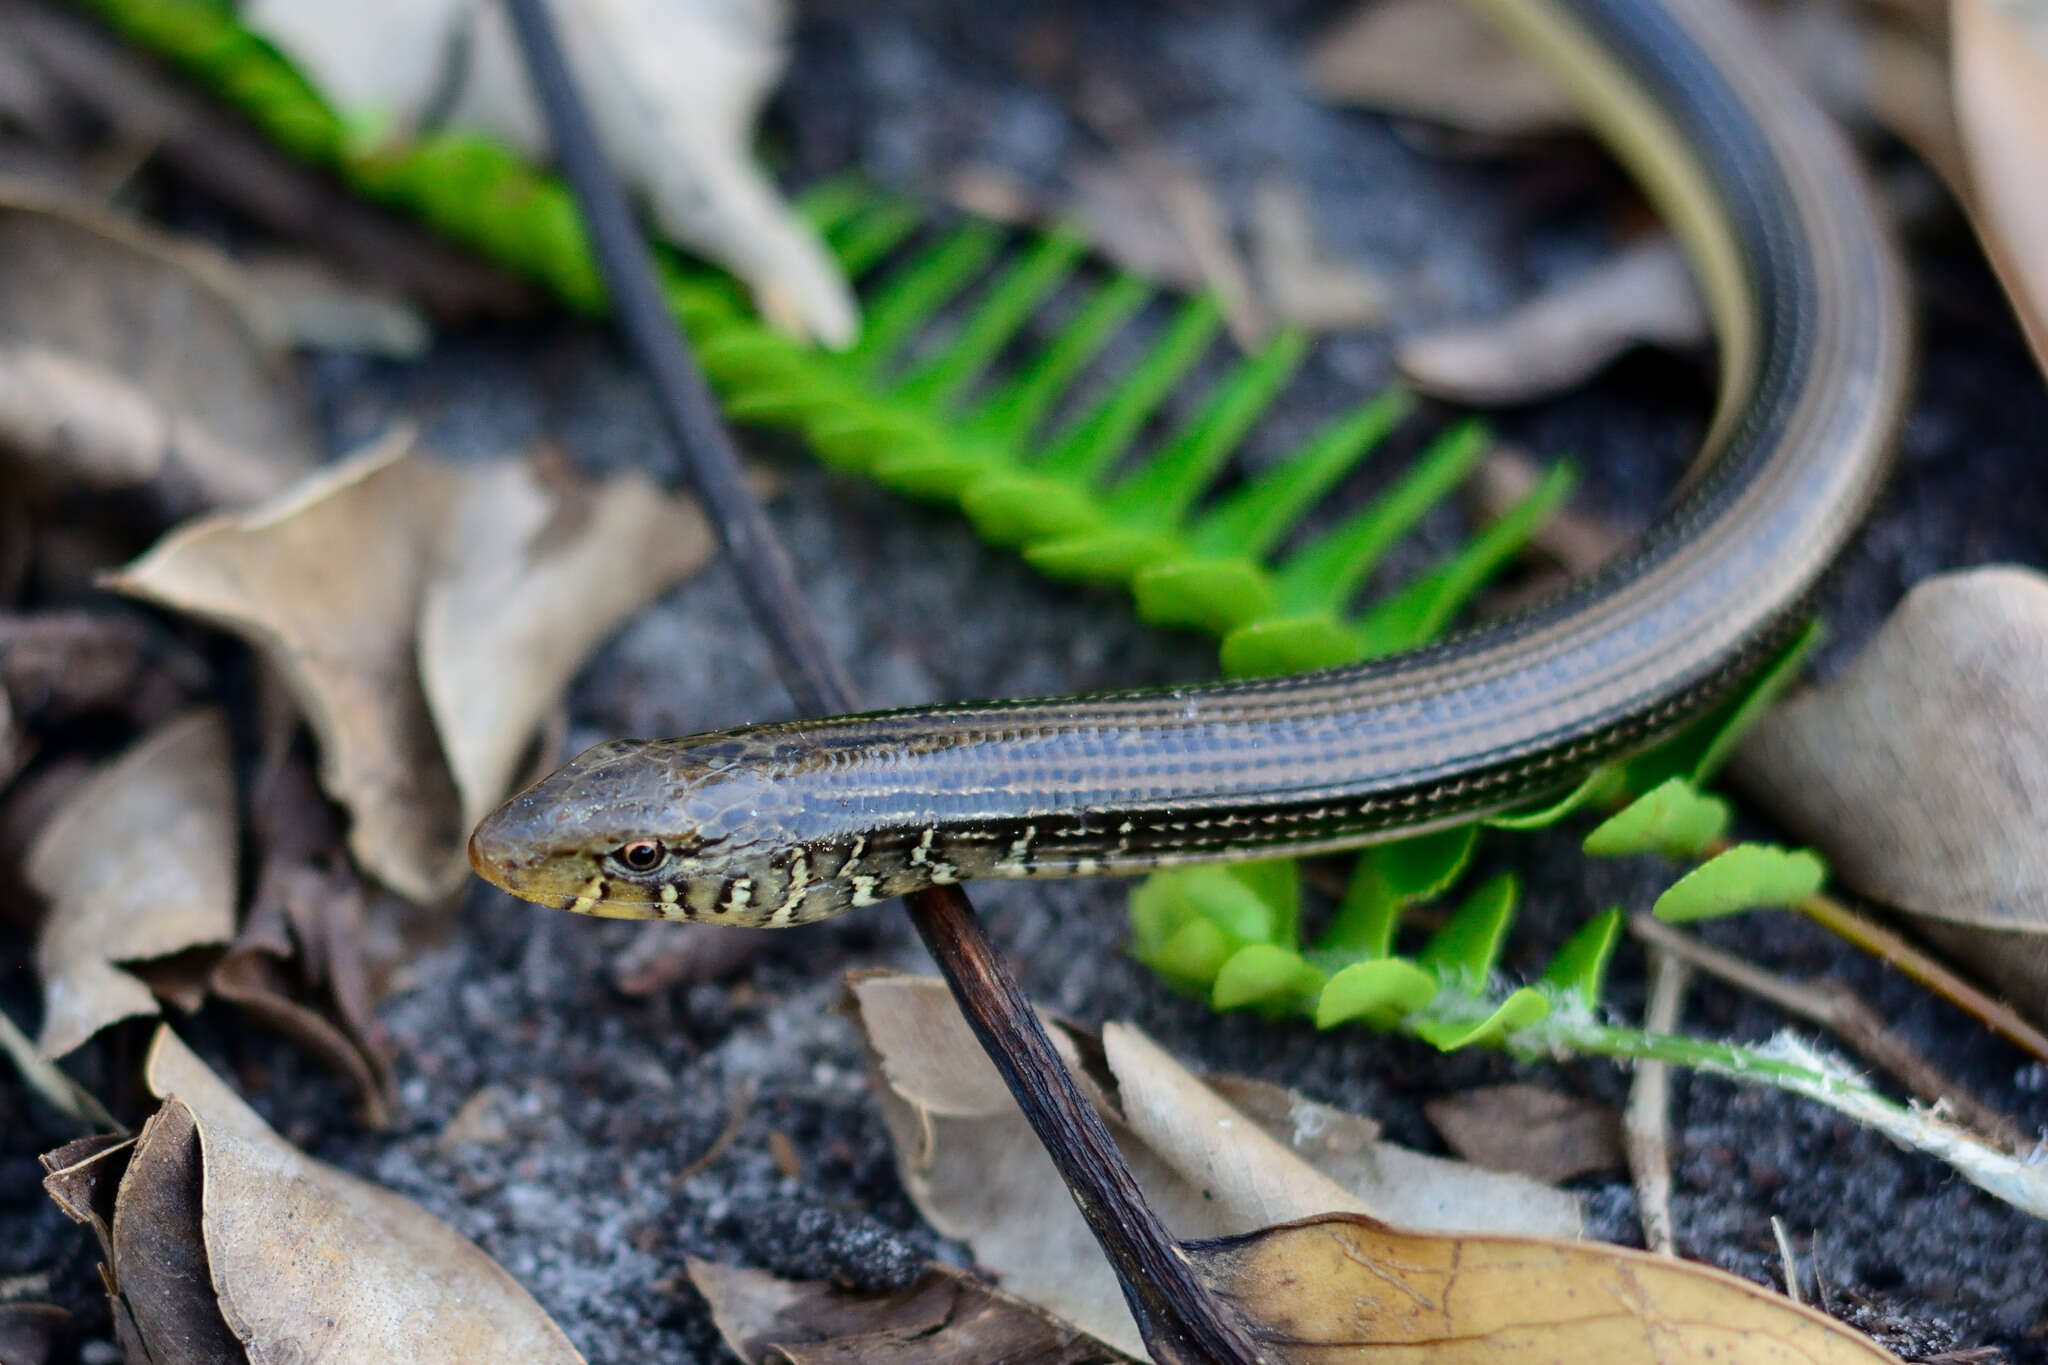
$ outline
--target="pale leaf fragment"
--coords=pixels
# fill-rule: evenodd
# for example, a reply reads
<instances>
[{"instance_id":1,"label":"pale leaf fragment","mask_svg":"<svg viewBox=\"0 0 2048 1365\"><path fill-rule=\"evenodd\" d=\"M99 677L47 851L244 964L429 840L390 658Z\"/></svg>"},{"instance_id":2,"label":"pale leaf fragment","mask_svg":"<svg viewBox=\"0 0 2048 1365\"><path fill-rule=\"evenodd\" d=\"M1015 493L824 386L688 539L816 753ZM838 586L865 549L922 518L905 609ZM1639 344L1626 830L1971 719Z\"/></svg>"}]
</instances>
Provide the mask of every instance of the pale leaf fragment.
<instances>
[{"instance_id":1,"label":"pale leaf fragment","mask_svg":"<svg viewBox=\"0 0 2048 1365\"><path fill-rule=\"evenodd\" d=\"M276 492L313 463L312 422L284 353L257 328L243 283L226 257L127 222L43 187L0 180L0 369L0 445L46 484L116 488L149 484L169 504L245 504Z\"/></svg>"},{"instance_id":2,"label":"pale leaf fragment","mask_svg":"<svg viewBox=\"0 0 2048 1365\"><path fill-rule=\"evenodd\" d=\"M1396 362L1415 386L1432 395L1481 406L1528 402L1573 388L1630 348L1647 344L1680 351L1704 345L1710 336L1709 321L1683 257L1672 240L1662 235L1625 249L1592 270L1572 278L1495 319L1425 333L1401 345Z\"/></svg>"},{"instance_id":3,"label":"pale leaf fragment","mask_svg":"<svg viewBox=\"0 0 2048 1365\"><path fill-rule=\"evenodd\" d=\"M1620 1116L1608 1107L1529 1084L1506 1084L1459 1092L1426 1103L1425 1114L1457 1154L1485 1168L1518 1172L1547 1183L1556 1183L1591 1172L1620 1169L1624 1164Z\"/></svg>"},{"instance_id":4,"label":"pale leaf fragment","mask_svg":"<svg viewBox=\"0 0 2048 1365\"><path fill-rule=\"evenodd\" d=\"M1985 936L1972 954L2009 992L2038 1011L2048 984L2048 666L2048 578L2028 568L1997 566L1935 576L1915 586L1856 662L1840 678L1791 698L1766 716L1738 750L1732 775L1792 833L1824 850L1837 875L1861 892L1920 916L1931 926L1967 927Z\"/></svg>"},{"instance_id":5,"label":"pale leaf fragment","mask_svg":"<svg viewBox=\"0 0 2048 1365\"><path fill-rule=\"evenodd\" d=\"M411 454L411 436L402 432L345 461L317 473L282 496L244 514L218 514L181 527L108 581L113 588L207 620L246 638L268 657L286 683L318 741L323 787L352 813L349 847L363 867L404 895L421 902L436 900L461 883L460 812L454 786L443 763L414 661L413 631L430 566L459 490L451 471Z\"/></svg>"},{"instance_id":6,"label":"pale leaf fragment","mask_svg":"<svg viewBox=\"0 0 2048 1365\"><path fill-rule=\"evenodd\" d=\"M238 846L235 794L226 726L219 712L202 710L161 727L70 794L37 836L26 857L27 880L50 904L35 954L45 993L45 1013L37 1044L44 1057L60 1057L119 1019L158 1012L151 989L118 964L143 962L230 939L234 932Z\"/></svg>"},{"instance_id":7,"label":"pale leaf fragment","mask_svg":"<svg viewBox=\"0 0 2048 1365\"><path fill-rule=\"evenodd\" d=\"M1387 308L1387 286L1381 278L1365 267L1329 256L1317 232L1307 199L1298 184L1279 176L1268 176L1255 189L1251 212L1252 258L1264 300L1277 320L1317 332L1366 328L1380 322Z\"/></svg>"},{"instance_id":8,"label":"pale leaf fragment","mask_svg":"<svg viewBox=\"0 0 2048 1365\"><path fill-rule=\"evenodd\" d=\"M534 463L520 460L467 469L451 521L443 528L447 549L425 591L419 622L419 673L461 801L463 828L470 828L505 796L539 725L591 650L638 607L705 563L715 546L709 527L694 502L667 495L637 472L596 485L543 481Z\"/></svg>"},{"instance_id":9,"label":"pale leaf fragment","mask_svg":"<svg viewBox=\"0 0 2048 1365\"><path fill-rule=\"evenodd\" d=\"M202 1227L205 1254L222 1317L256 1365L276 1365L313 1359L410 1362L421 1365L512 1359L537 1365L583 1361L557 1326L502 1268L453 1230L394 1193L313 1160L283 1141L166 1028L151 1048L146 1074L154 1092L190 1113L199 1141L204 1189ZM117 1213L116 1256L121 1252Z\"/></svg>"},{"instance_id":10,"label":"pale leaf fragment","mask_svg":"<svg viewBox=\"0 0 2048 1365\"><path fill-rule=\"evenodd\" d=\"M567 0L552 6L567 60L579 77L608 158L645 198L662 233L726 266L750 284L765 317L786 330L836 347L851 343L859 327L853 295L814 233L789 208L750 154L754 123L786 64L789 7L784 0ZM244 21L282 48L336 106L363 125L381 124L395 140L430 118L438 127L483 133L538 157L550 146L504 7L461 0L379 0L340 8L317 0L253 0L242 11Z\"/></svg>"},{"instance_id":11,"label":"pale leaf fragment","mask_svg":"<svg viewBox=\"0 0 2048 1365\"><path fill-rule=\"evenodd\" d=\"M1314 45L1304 71L1310 89L1328 101L1369 107L1488 136L1530 136L1577 130L1584 124L1575 107L1543 71L1502 40L1463 5L1434 0L1383 0L1360 6Z\"/></svg>"},{"instance_id":12,"label":"pale leaf fragment","mask_svg":"<svg viewBox=\"0 0 2048 1365\"><path fill-rule=\"evenodd\" d=\"M857 1293L827 1283L783 1280L762 1271L724 1266L692 1258L688 1263L689 1278L710 1306L713 1319L729 1346L749 1365L855 1365L882 1360L895 1365L962 1365L966 1362L1012 1361L1043 1365L1118 1365L1131 1359L1028 1303L950 1267L932 1263L918 1282L900 1291Z\"/></svg>"},{"instance_id":13,"label":"pale leaf fragment","mask_svg":"<svg viewBox=\"0 0 2048 1365\"><path fill-rule=\"evenodd\" d=\"M1366 1358L1378 1365L1502 1365L1525 1360L1598 1361L1605 1365L1874 1365L1896 1359L1842 1323L1717 1269L1605 1244L1484 1236L1449 1237L1396 1229L1353 1215L1331 1215L1191 1248L1198 1274L1247 1321L1253 1336L1282 1365Z\"/></svg>"},{"instance_id":14,"label":"pale leaf fragment","mask_svg":"<svg viewBox=\"0 0 2048 1365\"><path fill-rule=\"evenodd\" d=\"M942 982L883 973L850 983L878 1072L877 1090L906 1188L926 1218L942 1232L970 1243L980 1263L1001 1275L1005 1287L1122 1351L1144 1353L1113 1276L1055 1171L958 1012ZM1430 1213L1433 1193L1401 1186L1478 1180L1480 1188L1468 1200L1445 1195L1436 1204L1489 1229L1537 1225L1569 1235L1579 1226L1574 1200L1524 1180L1411 1153L1343 1127L1360 1121L1291 1096L1286 1104L1260 1098L1281 1117L1265 1122L1241 1112L1129 1026L1111 1026L1101 1039L1123 1107L1113 1107L1085 1073L1079 1078L1125 1153L1152 1206L1178 1237L1213 1237L1338 1206L1353 1209L1398 1204L1404 1215ZM1062 1027L1048 1027L1072 1064L1078 1051Z\"/></svg>"},{"instance_id":15,"label":"pale leaf fragment","mask_svg":"<svg viewBox=\"0 0 2048 1365\"><path fill-rule=\"evenodd\" d=\"M2044 175L2048 175L2048 14L2039 5L2007 0L1953 0L1951 36L1955 105L1982 240L2020 320L2038 364L2048 371L2048 193L2044 193Z\"/></svg>"}]
</instances>

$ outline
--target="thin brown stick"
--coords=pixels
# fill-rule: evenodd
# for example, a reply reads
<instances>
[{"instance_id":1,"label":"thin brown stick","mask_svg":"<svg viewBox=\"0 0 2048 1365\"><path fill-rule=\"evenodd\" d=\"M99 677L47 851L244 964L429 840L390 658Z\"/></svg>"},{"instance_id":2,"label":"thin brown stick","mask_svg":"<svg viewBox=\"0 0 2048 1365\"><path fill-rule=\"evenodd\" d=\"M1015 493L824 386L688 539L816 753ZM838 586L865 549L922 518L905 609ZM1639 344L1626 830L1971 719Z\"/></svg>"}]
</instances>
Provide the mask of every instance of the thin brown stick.
<instances>
[{"instance_id":1,"label":"thin brown stick","mask_svg":"<svg viewBox=\"0 0 2048 1365\"><path fill-rule=\"evenodd\" d=\"M1924 1102L1948 1106L1958 1121L2012 1153L2023 1151L2028 1143L2015 1121L1974 1097L1883 1022L1879 1015L1849 988L1835 982L1807 983L1789 981L1741 958L1709 946L1644 914L1631 918L1631 931L1645 942L1789 1013L1829 1029L1874 1065L1890 1073Z\"/></svg>"},{"instance_id":2,"label":"thin brown stick","mask_svg":"<svg viewBox=\"0 0 2048 1365\"><path fill-rule=\"evenodd\" d=\"M677 1189L716 1162L736 1139L751 1111L753 1087L750 1081L742 1079L734 1088L727 1122L702 1152L677 1172L670 1180L670 1186Z\"/></svg>"}]
</instances>

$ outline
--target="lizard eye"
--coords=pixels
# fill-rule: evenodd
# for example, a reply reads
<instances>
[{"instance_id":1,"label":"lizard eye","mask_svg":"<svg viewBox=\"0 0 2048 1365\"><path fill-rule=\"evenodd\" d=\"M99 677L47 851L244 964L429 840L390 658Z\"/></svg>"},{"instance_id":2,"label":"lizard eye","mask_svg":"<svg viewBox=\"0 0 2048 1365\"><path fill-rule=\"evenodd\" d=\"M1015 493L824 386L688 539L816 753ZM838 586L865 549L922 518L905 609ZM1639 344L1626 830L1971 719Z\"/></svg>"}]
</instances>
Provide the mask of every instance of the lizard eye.
<instances>
[{"instance_id":1,"label":"lizard eye","mask_svg":"<svg viewBox=\"0 0 2048 1365\"><path fill-rule=\"evenodd\" d=\"M653 840L636 840L620 847L614 856L627 868L639 872L651 871L660 863L663 853L661 845Z\"/></svg>"}]
</instances>

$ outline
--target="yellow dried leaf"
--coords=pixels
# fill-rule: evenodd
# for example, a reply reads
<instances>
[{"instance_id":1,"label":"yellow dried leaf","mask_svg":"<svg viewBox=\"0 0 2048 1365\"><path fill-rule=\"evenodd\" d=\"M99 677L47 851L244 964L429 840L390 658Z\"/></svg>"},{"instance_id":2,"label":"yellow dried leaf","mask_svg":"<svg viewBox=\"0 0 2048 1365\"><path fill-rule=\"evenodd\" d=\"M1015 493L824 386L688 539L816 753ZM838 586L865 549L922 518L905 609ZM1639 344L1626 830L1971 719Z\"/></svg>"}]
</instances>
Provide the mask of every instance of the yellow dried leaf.
<instances>
[{"instance_id":1,"label":"yellow dried leaf","mask_svg":"<svg viewBox=\"0 0 2048 1365\"><path fill-rule=\"evenodd\" d=\"M205 710L166 724L68 795L32 844L25 863L30 884L51 903L37 945L37 965L44 984L45 1012L37 1046L45 1057L62 1056L121 1018L157 1013L157 999L145 984L116 964L143 962L232 938L236 902L237 816L227 731L220 713Z\"/></svg>"},{"instance_id":2,"label":"yellow dried leaf","mask_svg":"<svg viewBox=\"0 0 2048 1365\"><path fill-rule=\"evenodd\" d=\"M1732 1275L1678 1259L1596 1243L1479 1236L1437 1236L1395 1229L1358 1216L1332 1215L1189 1249L1200 1275L1248 1323L1253 1337L1285 1365L1371 1360L1375 1365L1497 1365L1542 1360L1652 1365L1876 1365L1896 1359L1844 1325Z\"/></svg>"},{"instance_id":3,"label":"yellow dried leaf","mask_svg":"<svg viewBox=\"0 0 2048 1365\"><path fill-rule=\"evenodd\" d=\"M1107 1027L1100 1042L1119 1091L1115 1106L1084 1073L1079 1076L1156 1211L1178 1237L1211 1237L1335 1208L1399 1210L1401 1217L1449 1219L1452 1225L1576 1232L1579 1214L1573 1197L1526 1181L1407 1151L1365 1133L1355 1141L1301 1142L1304 1131L1357 1133L1356 1120L1294 1097L1257 1096L1257 1115L1236 1107L1132 1027ZM999 1273L1006 1288L1121 1350L1142 1355L1143 1346L1112 1274L1054 1169L940 980L884 973L854 979L851 988L878 1072L877 1092L906 1191L939 1231L970 1243L980 1264ZM1064 1028L1048 1020L1048 1030L1073 1069L1078 1052Z\"/></svg>"}]
</instances>

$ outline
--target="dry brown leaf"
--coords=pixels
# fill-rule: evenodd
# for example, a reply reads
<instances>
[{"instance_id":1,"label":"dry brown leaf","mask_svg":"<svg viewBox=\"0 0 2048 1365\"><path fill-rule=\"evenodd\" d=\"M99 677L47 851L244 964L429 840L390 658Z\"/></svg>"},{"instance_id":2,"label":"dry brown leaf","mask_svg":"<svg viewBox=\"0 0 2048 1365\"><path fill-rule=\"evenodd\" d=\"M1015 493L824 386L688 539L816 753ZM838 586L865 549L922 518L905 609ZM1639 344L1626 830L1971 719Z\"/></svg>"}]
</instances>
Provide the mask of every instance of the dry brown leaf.
<instances>
[{"instance_id":1,"label":"dry brown leaf","mask_svg":"<svg viewBox=\"0 0 2048 1365\"><path fill-rule=\"evenodd\" d=\"M0 181L0 319L0 445L40 474L39 482L115 487L151 484L171 506L241 504L272 495L312 464L312 421L282 351L267 342L254 325L234 269L222 256L132 225L40 186Z\"/></svg>"},{"instance_id":2,"label":"dry brown leaf","mask_svg":"<svg viewBox=\"0 0 2048 1365\"><path fill-rule=\"evenodd\" d=\"M242 261L241 274L256 317L268 335L282 346L358 352L398 361L418 360L432 343L431 327L420 309L398 294L343 275L322 259L306 255L270 253Z\"/></svg>"},{"instance_id":3,"label":"dry brown leaf","mask_svg":"<svg viewBox=\"0 0 2048 1365\"><path fill-rule=\"evenodd\" d=\"M841 348L853 341L859 325L852 292L811 228L792 211L752 158L752 126L786 64L789 6L781 0L607 3L578 0L554 6L566 60L578 72L606 157L643 197L659 229L673 240L720 262L752 287L764 317L795 335ZM545 120L534 102L505 8L459 0L375 0L342 8L317 0L251 0L239 10L242 21L278 45L336 107L352 119L372 120L396 138L417 122L482 134L539 158L550 150ZM461 53L451 73L450 50Z\"/></svg>"},{"instance_id":4,"label":"dry brown leaf","mask_svg":"<svg viewBox=\"0 0 2048 1365\"><path fill-rule=\"evenodd\" d=\"M2044 175L2048 175L2048 15L2038 6L2003 0L1951 0L1951 40L1956 115L1966 156L1980 235L2026 333L2038 364L2048 373L2048 192L2044 192Z\"/></svg>"},{"instance_id":5,"label":"dry brown leaf","mask_svg":"<svg viewBox=\"0 0 2048 1365\"><path fill-rule=\"evenodd\" d=\"M362 868L417 903L436 901L459 887L467 873L461 845L470 823L501 798L583 652L630 611L709 556L710 541L696 512L632 476L599 486L545 485L523 462L473 467L438 463L414 452L410 436L401 432L249 513L211 516L178 529L109 582L110 586L213 622L248 638L280 673L317 739L322 786L351 813L349 846Z\"/></svg>"},{"instance_id":6,"label":"dry brown leaf","mask_svg":"<svg viewBox=\"0 0 2048 1365\"><path fill-rule=\"evenodd\" d=\"M150 1354L114 1278L112 1224L115 1218L118 1191L134 1149L134 1139L125 1136L95 1135L75 1140L41 1156L45 1192L66 1216L91 1230L102 1254L101 1275L108 1291L115 1338L126 1361L149 1361Z\"/></svg>"},{"instance_id":7,"label":"dry brown leaf","mask_svg":"<svg viewBox=\"0 0 2048 1365\"><path fill-rule=\"evenodd\" d=\"M535 1365L583 1360L551 1320L505 1271L453 1230L388 1190L316 1162L284 1142L166 1028L160 1031L148 1057L147 1079L168 1110L187 1109L197 1132L204 1182L202 1229L205 1255L222 1318L256 1365L276 1365L307 1360L404 1361L425 1365L513 1359ZM117 1268L123 1251L118 1211L114 1230Z\"/></svg>"},{"instance_id":8,"label":"dry brown leaf","mask_svg":"<svg viewBox=\"0 0 2048 1365\"><path fill-rule=\"evenodd\" d=\"M26 856L27 879L51 906L37 943L37 962L45 993L45 1014L37 1044L46 1057L62 1056L114 1021L157 1012L156 998L144 983L115 964L147 961L226 941L234 934L238 845L235 793L226 725L219 712L202 710L160 728L69 795L38 835Z\"/></svg>"},{"instance_id":9,"label":"dry brown leaf","mask_svg":"<svg viewBox=\"0 0 2048 1365\"><path fill-rule=\"evenodd\" d=\"M1448 328L1414 337L1399 348L1395 359L1403 372L1422 391L1467 404L1492 405L1528 402L1573 388L1625 351L1642 344L1685 350L1704 345L1711 336L1709 321L1682 255L1670 238L1661 236L1621 251L1598 267L1568 280L1492 320Z\"/></svg>"},{"instance_id":10,"label":"dry brown leaf","mask_svg":"<svg viewBox=\"0 0 2048 1365\"><path fill-rule=\"evenodd\" d=\"M55 1365L61 1359L69 1359L68 1344L74 1336L74 1323L68 1311L53 1304L18 1302L0 1303L0 1361L10 1365Z\"/></svg>"},{"instance_id":11,"label":"dry brown leaf","mask_svg":"<svg viewBox=\"0 0 2048 1365\"><path fill-rule=\"evenodd\" d=\"M1535 1360L1599 1362L1603 1365L1874 1365L1896 1359L1841 1323L1725 1272L1605 1244L1496 1237L1433 1236L1395 1229L1356 1216L1332 1215L1188 1249L1203 1279L1248 1322L1253 1336L1279 1365L1367 1358L1379 1365L1494 1365Z\"/></svg>"},{"instance_id":12,"label":"dry brown leaf","mask_svg":"<svg viewBox=\"0 0 2048 1365\"><path fill-rule=\"evenodd\" d=\"M0 1010L0 1053L5 1055L25 1084L53 1108L84 1128L119 1130L121 1126L94 1095L36 1049L35 1045L4 1010ZM0 1353L0 1362L5 1362L6 1356Z\"/></svg>"},{"instance_id":13,"label":"dry brown leaf","mask_svg":"<svg viewBox=\"0 0 2048 1365\"><path fill-rule=\"evenodd\" d=\"M1859 891L1923 917L1924 923L1970 929L1979 945L1968 954L2037 1015L2048 995L2048 676L2048 576L2020 567L1991 567L1935 576L1915 586L1856 662L1840 678L1791 698L1769 714L1739 749L1732 775L1794 835L1821 848L1841 878Z\"/></svg>"},{"instance_id":14,"label":"dry brown leaf","mask_svg":"<svg viewBox=\"0 0 2048 1365\"><path fill-rule=\"evenodd\" d=\"M25 614L0 612L0 685L26 723L60 724L97 712L115 712L140 729L152 728L183 708L207 686L206 666L163 631L129 612L47 611Z\"/></svg>"},{"instance_id":15,"label":"dry brown leaf","mask_svg":"<svg viewBox=\"0 0 2048 1365\"><path fill-rule=\"evenodd\" d=\"M1506 1084L1465 1091L1428 1102L1424 1112L1454 1152L1475 1164L1489 1169L1518 1172L1547 1183L1557 1183L1592 1172L1624 1168L1620 1115L1608 1107L1529 1084Z\"/></svg>"},{"instance_id":16,"label":"dry brown leaf","mask_svg":"<svg viewBox=\"0 0 2048 1365\"><path fill-rule=\"evenodd\" d=\"M559 480L545 483L534 464L520 460L465 470L462 493L443 532L447 548L425 593L419 620L419 671L461 800L465 830L489 812L510 788L537 728L589 653L634 610L705 563L715 548L710 528L693 502L669 496L636 472L593 486Z\"/></svg>"},{"instance_id":17,"label":"dry brown leaf","mask_svg":"<svg viewBox=\"0 0 2048 1365\"><path fill-rule=\"evenodd\" d=\"M881 974L853 979L850 986L879 1076L877 1091L906 1189L933 1227L972 1246L979 1262L999 1274L1007 1288L1121 1350L1142 1355L1144 1347L1109 1270L1064 1186L940 980ZM1405 1216L1459 1204L1445 1193L1403 1187L1476 1179L1482 1188L1458 1212L1513 1218L1523 1231L1539 1216L1545 1228L1575 1232L1578 1208L1570 1197L1520 1179L1420 1156L1373 1140L1325 1142L1334 1120L1319 1106L1300 1110L1290 1101L1270 1127L1231 1107L1133 1028L1113 1025L1102 1037L1124 1109L1114 1109L1084 1072L1079 1078L1117 1139L1151 1204L1178 1237L1209 1237L1259 1226L1261 1219L1305 1216L1331 1203L1352 1209L1398 1204ZM1073 1071L1080 1055L1065 1030L1048 1021L1049 1032Z\"/></svg>"},{"instance_id":18,"label":"dry brown leaf","mask_svg":"<svg viewBox=\"0 0 2048 1365\"><path fill-rule=\"evenodd\" d=\"M826 1283L786 1281L761 1271L723 1266L692 1258L687 1264L690 1280L709 1303L714 1321L729 1346L749 1365L858 1365L885 1360L893 1365L966 1365L987 1361L1028 1362L1032 1365L1114 1365L1132 1360L1026 1302L1001 1292L958 1270L935 1263L908 1289L882 1293L854 1293Z\"/></svg>"},{"instance_id":19,"label":"dry brown leaf","mask_svg":"<svg viewBox=\"0 0 2048 1365\"><path fill-rule=\"evenodd\" d=\"M247 512L214 515L182 526L108 581L111 588L185 612L242 635L262 651L287 682L318 742L323 786L351 812L350 847L363 868L414 900L434 901L461 882L459 807L436 741L413 658L413 628L429 566L456 497L457 481L449 469L411 455L411 437L402 432L341 463L318 472L281 497Z\"/></svg>"},{"instance_id":20,"label":"dry brown leaf","mask_svg":"<svg viewBox=\"0 0 2048 1365\"><path fill-rule=\"evenodd\" d=\"M111 1225L111 1286L148 1351L149 1365L222 1365L247 1359L236 1338L220 1317L202 1234L203 1171L195 1119L188 1107L174 1100L164 1104L138 1134L116 1197Z\"/></svg>"},{"instance_id":21,"label":"dry brown leaf","mask_svg":"<svg viewBox=\"0 0 2048 1365\"><path fill-rule=\"evenodd\" d=\"M1574 106L1543 72L1497 36L1463 6L1436 0L1379 0L1356 9L1313 46L1304 73L1311 90L1328 101L1374 108L1490 136L1542 135L1579 129L1584 123Z\"/></svg>"}]
</instances>

